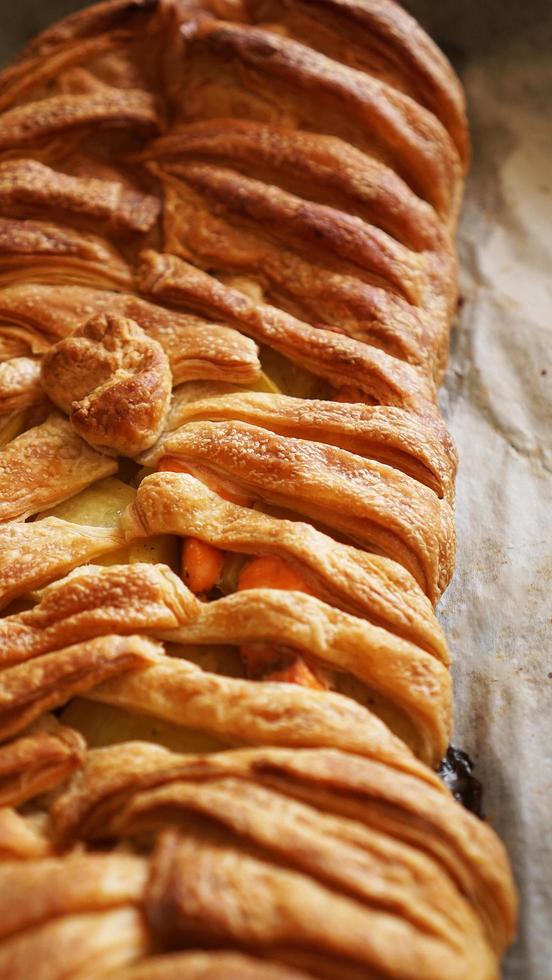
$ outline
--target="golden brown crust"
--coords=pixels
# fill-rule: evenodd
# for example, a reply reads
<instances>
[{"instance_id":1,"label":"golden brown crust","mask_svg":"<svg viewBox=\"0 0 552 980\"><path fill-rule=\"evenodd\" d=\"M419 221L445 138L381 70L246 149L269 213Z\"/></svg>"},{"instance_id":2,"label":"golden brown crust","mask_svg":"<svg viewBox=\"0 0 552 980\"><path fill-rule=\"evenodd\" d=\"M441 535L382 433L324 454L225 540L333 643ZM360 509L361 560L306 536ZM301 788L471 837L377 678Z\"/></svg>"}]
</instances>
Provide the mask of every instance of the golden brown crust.
<instances>
[{"instance_id":1,"label":"golden brown crust","mask_svg":"<svg viewBox=\"0 0 552 980\"><path fill-rule=\"evenodd\" d=\"M338 977L338 963L352 976L360 976L357 954L365 966L396 956L390 937L402 934L409 962L425 963L423 975L494 976L492 946L503 943L501 913L495 899L512 885L503 875L493 837L484 825L454 805L447 791L410 776L398 785L396 775L381 765L332 752L293 752L263 749L184 758L151 746L136 744L92 752L87 766L53 805L56 832L71 826L87 839L104 839L116 831L140 837L168 821L184 828L182 835L167 834L153 854L145 890L143 864L134 859L72 858L67 879L61 876L61 861L30 868L27 877L36 881L37 898L30 914L39 920L47 907L70 913L91 903L96 907L118 896L123 903L134 880L136 902L143 901L155 944L170 946L208 941L218 947L251 946L280 961L294 960L301 948L316 976ZM320 923L338 917L348 941L339 961L331 958L343 936L324 942L310 912L318 907ZM91 880L84 883L76 872L80 861L90 863ZM119 870L114 890L105 872L111 859ZM248 889L254 885L261 917L252 912ZM350 934L356 916L367 921L366 927ZM321 947L330 958L330 973L318 957ZM44 889L49 869L59 888ZM418 828L431 827L425 838L416 833L415 812ZM330 782L335 796L333 805L326 804ZM493 861L487 864L483 856L491 849ZM467 948L462 938L469 931L471 942ZM30 917L15 908L10 915Z\"/></svg>"},{"instance_id":2,"label":"golden brown crust","mask_svg":"<svg viewBox=\"0 0 552 980\"><path fill-rule=\"evenodd\" d=\"M160 212L160 203L156 197L128 190L119 182L74 176L56 171L33 159L16 159L0 162L0 212L14 217L34 215L38 217L58 218L118 235L143 234L151 230Z\"/></svg>"},{"instance_id":3,"label":"golden brown crust","mask_svg":"<svg viewBox=\"0 0 552 980\"><path fill-rule=\"evenodd\" d=\"M485 826L456 807L447 792L409 777L400 789L382 765L346 758L342 767L340 753L255 750L181 759L166 751L136 744L91 753L89 766L58 799L53 810L58 831L70 814L79 821L79 833L101 839L123 827L134 837L168 821L184 826L184 833L166 835L153 853L145 889L143 860L99 856L69 859L67 880L62 877L59 860L30 868L26 876L34 881L37 897L31 911L10 910L11 918L38 919L51 907L65 914L118 899L127 902L133 881L136 902L143 902L155 945L176 946L207 942L218 947L252 946L279 961L307 959L316 976L364 976L372 963L382 964L398 955L388 940L399 935L417 975L494 977L492 946L502 941L495 898L501 887L511 887L493 863L482 873L482 854L495 843ZM414 811L432 826L425 847L415 848L406 815ZM319 908L319 922L341 921L341 934L324 941L311 909ZM319 808L329 778L340 801L332 816ZM255 887L256 904L254 913L244 882ZM91 880L83 883L78 864L90 866ZM58 887L45 890L49 870ZM108 876L109 860L118 872L115 882ZM332 957L343 940L348 940L338 960ZM350 933L357 917L366 926ZM488 935L476 922L481 911ZM472 940L467 948L462 939L467 930ZM365 803L359 811L359 793Z\"/></svg>"},{"instance_id":4,"label":"golden brown crust","mask_svg":"<svg viewBox=\"0 0 552 980\"><path fill-rule=\"evenodd\" d=\"M111 314L101 314L91 318L68 338L59 342L43 357L41 379L46 392L54 403L68 414L73 427L90 445L111 455L134 456L152 446L162 431L168 412L172 386L172 378L168 358L159 344L145 333L134 320Z\"/></svg>"},{"instance_id":5,"label":"golden brown crust","mask_svg":"<svg viewBox=\"0 0 552 980\"><path fill-rule=\"evenodd\" d=\"M37 360L25 357L16 357L0 363L0 416L6 415L14 411L19 411L37 405L44 400L44 394L40 382L40 365Z\"/></svg>"},{"instance_id":6,"label":"golden brown crust","mask_svg":"<svg viewBox=\"0 0 552 980\"><path fill-rule=\"evenodd\" d=\"M258 303L175 256L147 251L137 269L138 288L146 295L164 302L219 318L236 326L246 334L280 352L316 375L326 379L338 388L352 386L377 403L393 405L431 414L435 413L435 390L433 382L416 366L401 361L374 347L329 329L312 326L273 306Z\"/></svg>"},{"instance_id":7,"label":"golden brown crust","mask_svg":"<svg viewBox=\"0 0 552 980\"><path fill-rule=\"evenodd\" d=\"M201 163L173 163L154 169L161 179L176 178L175 184L179 189L177 204L185 206L186 185L199 195L204 195L219 212L223 209L238 213L241 220L252 223L257 230L302 254L308 252L314 258L320 258L317 249L322 251L331 272L332 258L338 269L342 262L344 268L358 266L357 275L369 284L380 284L391 293L419 306L423 289L423 265L421 259L378 230L326 205L310 204L291 194L225 167ZM176 252L178 244L185 244L186 227L171 229L172 208L165 208L165 216L170 252ZM246 261L247 235L242 233L240 251L232 259L234 265ZM200 239L195 245L198 251L203 247ZM255 271L264 272L262 264ZM332 282L328 275L328 290ZM211 253L211 260L219 258ZM194 249L193 239L189 249ZM257 251L263 246L259 241Z\"/></svg>"},{"instance_id":8,"label":"golden brown crust","mask_svg":"<svg viewBox=\"0 0 552 980\"><path fill-rule=\"evenodd\" d=\"M102 2L75 12L41 32L28 43L19 57L23 60L31 56L44 55L62 44L73 43L79 39L102 34L113 29L141 28L144 21L159 7L159 0L104 0Z\"/></svg>"},{"instance_id":9,"label":"golden brown crust","mask_svg":"<svg viewBox=\"0 0 552 980\"><path fill-rule=\"evenodd\" d=\"M279 123L285 121L290 127L325 132L342 138L391 165L421 197L433 204L445 217L456 212L461 184L461 167L457 152L448 134L434 116L407 96L377 79L337 63L305 46L273 32L229 23L191 25L182 28L185 41L182 70L185 89L193 97L179 101L180 112L186 120L226 116L259 119Z\"/></svg>"},{"instance_id":10,"label":"golden brown crust","mask_svg":"<svg viewBox=\"0 0 552 980\"><path fill-rule=\"evenodd\" d=\"M49 223L28 220L20 221L9 218L0 218L0 286L9 285L35 277L54 284L70 282L107 288L121 288L130 285L130 272L120 254L104 240L96 236Z\"/></svg>"},{"instance_id":11,"label":"golden brown crust","mask_svg":"<svg viewBox=\"0 0 552 980\"><path fill-rule=\"evenodd\" d=\"M151 133L160 128L152 96L147 92L110 89L106 88L86 95L57 95L11 109L0 117L0 150L26 149L71 130L102 126L117 127L139 127Z\"/></svg>"},{"instance_id":12,"label":"golden brown crust","mask_svg":"<svg viewBox=\"0 0 552 980\"><path fill-rule=\"evenodd\" d=\"M5 863L0 866L1 898L1 918L0 935L2 939L37 926L41 923L70 913L79 914L134 903L137 894L143 889L146 879L145 861L130 855L97 855L75 854L63 860L53 858L38 862L29 862L24 865ZM34 896L31 904L28 900L29 895Z\"/></svg>"},{"instance_id":13,"label":"golden brown crust","mask_svg":"<svg viewBox=\"0 0 552 980\"><path fill-rule=\"evenodd\" d=\"M31 859L43 858L52 853L51 841L33 825L32 817L25 817L12 807L0 807L0 858L2 862L7 860L25 861Z\"/></svg>"},{"instance_id":14,"label":"golden brown crust","mask_svg":"<svg viewBox=\"0 0 552 980\"><path fill-rule=\"evenodd\" d=\"M229 643L239 645L265 642L300 652L307 661L318 662L337 676L334 682L339 691L340 674L349 674L360 683L359 697L378 715L425 761L436 764L445 752L450 735L450 677L448 671L432 656L382 630L307 595L275 589L248 590L205 605L193 620L171 632L161 631L165 639L184 644L216 644Z\"/></svg>"},{"instance_id":15,"label":"golden brown crust","mask_svg":"<svg viewBox=\"0 0 552 980\"><path fill-rule=\"evenodd\" d=\"M149 958L119 974L119 980L308 980L307 975L285 965L273 963L236 953L216 952L187 952Z\"/></svg>"},{"instance_id":16,"label":"golden brown crust","mask_svg":"<svg viewBox=\"0 0 552 980\"><path fill-rule=\"evenodd\" d=\"M407 769L413 760L405 745L369 710L348 697L330 692L321 697L320 692L301 688L296 685L239 679L206 672L185 660L167 657L167 661L128 675L123 682L109 681L85 692L92 700L117 706L136 714L143 714L215 736L223 745L276 745L306 747L337 746L351 752L388 755L402 760L402 765Z\"/></svg>"},{"instance_id":17,"label":"golden brown crust","mask_svg":"<svg viewBox=\"0 0 552 980\"><path fill-rule=\"evenodd\" d=\"M81 526L55 517L50 517L30 523L14 523L0 528L0 607L9 604L12 600L63 576L76 566L89 564L96 558L110 553L122 547L124 540L121 530L110 528Z\"/></svg>"},{"instance_id":18,"label":"golden brown crust","mask_svg":"<svg viewBox=\"0 0 552 980\"><path fill-rule=\"evenodd\" d=\"M277 22L298 39L355 68L384 79L390 85L408 94L434 113L448 130L465 164L469 156L469 142L465 114L465 100L462 88L452 68L440 50L407 12L395 3L387 0L294 0L246 0L247 11L254 21Z\"/></svg>"},{"instance_id":19,"label":"golden brown crust","mask_svg":"<svg viewBox=\"0 0 552 980\"><path fill-rule=\"evenodd\" d=\"M178 757L162 749L137 743L91 752L87 767L74 775L72 783L52 807L57 831L82 834L87 839L101 840L118 821L137 820L133 833L140 833L142 815L150 812L152 819L161 819L164 792L175 786L174 804L177 808L181 782L218 786L218 780L237 780L234 801L247 800L249 781L313 806L317 811L355 822L354 827L346 825L332 835L341 840L369 842L359 824L373 832L371 848L385 846L379 835L388 835L393 847L406 847L400 860L417 863L421 872L425 854L447 871L462 894L481 912L493 945L500 946L512 924L511 907L512 881L503 859L503 848L488 826L463 809L456 806L442 786L425 781L423 771L398 779L395 771L378 761L360 759L340 752L273 749L235 750L208 756ZM231 822L233 817L219 806L216 821ZM277 834L264 841L272 849L279 849ZM296 852L295 861L309 861L309 855ZM441 903L437 892L436 899L442 911L447 910L447 902ZM245 834L247 824L243 823L237 832ZM193 809L194 803L190 797L186 806ZM418 858L408 849L412 846L417 850ZM424 877L415 879L420 886Z\"/></svg>"},{"instance_id":20,"label":"golden brown crust","mask_svg":"<svg viewBox=\"0 0 552 980\"><path fill-rule=\"evenodd\" d=\"M0 662L5 666L20 663L66 645L119 630L128 634L144 629L150 632L174 629L196 615L199 603L182 582L168 567L160 564L136 563L130 566L116 565L107 567L89 566L74 570L66 577L43 589L40 601L31 609L6 617L0 621Z\"/></svg>"},{"instance_id":21,"label":"golden brown crust","mask_svg":"<svg viewBox=\"0 0 552 980\"><path fill-rule=\"evenodd\" d=\"M51 415L46 422L27 431L0 450L0 523L25 518L75 494L96 480L116 472L118 463L89 447L72 429L69 423L59 415Z\"/></svg>"},{"instance_id":22,"label":"golden brown crust","mask_svg":"<svg viewBox=\"0 0 552 980\"><path fill-rule=\"evenodd\" d=\"M16 980L26 980L32 975L38 980L62 980L69 975L76 980L94 980L114 972L116 976L121 969L149 951L148 937L140 911L130 905L119 908L79 913L55 918L7 939L0 945L0 975Z\"/></svg>"},{"instance_id":23,"label":"golden brown crust","mask_svg":"<svg viewBox=\"0 0 552 980\"><path fill-rule=\"evenodd\" d=\"M373 345L394 356L417 364L441 362L447 322L456 297L451 277L435 279L419 254L410 252L385 233L326 205L314 204L226 168L191 163L168 165L167 169L153 168L163 183L165 198L164 220L166 249L201 267L218 269L218 274L240 272L253 276L261 285L269 302L323 328L338 325L343 333Z\"/></svg>"},{"instance_id":24,"label":"golden brown crust","mask_svg":"<svg viewBox=\"0 0 552 980\"><path fill-rule=\"evenodd\" d=\"M250 339L231 327L189 314L178 313L153 304L130 294L73 285L55 286L39 283L14 284L0 292L0 362L15 353L44 353L54 343L74 332L92 314L115 314L135 320L150 337L160 343L169 358L174 385L194 379L215 380L245 384L257 380L260 370L256 346Z\"/></svg>"},{"instance_id":25,"label":"golden brown crust","mask_svg":"<svg viewBox=\"0 0 552 980\"><path fill-rule=\"evenodd\" d=\"M511 935L515 919L515 892L510 870L504 859L503 845L489 827L463 808L451 806L449 794L437 794L424 788L423 794L415 790L409 776L397 781L377 763L363 761L359 767L351 755L334 757L332 753L316 753L309 757L297 754L282 756L283 770L294 782L306 778L318 787L314 790L312 786L307 798L328 811L364 821L366 817L366 801L385 797L390 805L385 818L377 807L370 814L370 821L408 842L416 844L443 863L460 888L478 908L495 947L500 949ZM272 760L268 764L268 780L272 786L280 786L280 775ZM348 799L340 790L347 785L354 787L354 792ZM304 791L298 788L298 796L303 799ZM411 820L414 813L421 819Z\"/></svg>"},{"instance_id":26,"label":"golden brown crust","mask_svg":"<svg viewBox=\"0 0 552 980\"><path fill-rule=\"evenodd\" d=\"M155 789L179 785L181 781L199 784L212 779L233 778L270 786L271 764L284 764L291 754L284 749L242 749L207 755L179 755L159 746L144 742L129 742L89 751L83 767L62 790L52 805L52 816L54 836L59 844L66 847L78 840L99 841L108 838L116 821L127 819L127 805L133 806L136 798ZM365 740L366 749L377 757L382 748L383 753L379 761L397 771L408 773L432 787L435 791L446 795L446 790L434 774L415 760L397 740L378 738L378 723L372 729L373 737ZM301 798L301 793L294 791L292 778L283 792L292 797ZM301 756L308 766L309 751L301 750ZM385 736L386 729L380 725L379 732Z\"/></svg>"},{"instance_id":27,"label":"golden brown crust","mask_svg":"<svg viewBox=\"0 0 552 980\"><path fill-rule=\"evenodd\" d=\"M405 976L422 976L439 980L444 976L461 976L472 960L481 977L493 977L492 956L482 938L472 933L474 946L459 956L453 945L415 929L402 918L354 900L294 870L277 866L259 857L239 852L222 841L198 840L195 836L167 834L160 838L146 894L147 919L167 943L199 941L203 944L237 944L294 965L311 967L317 976L329 978L361 978L373 971L376 976L397 973L406 945L413 968ZM250 903L244 879L255 896L255 905ZM219 901L213 902L211 896L216 894Z\"/></svg>"},{"instance_id":28,"label":"golden brown crust","mask_svg":"<svg viewBox=\"0 0 552 980\"><path fill-rule=\"evenodd\" d=\"M233 775L217 772L215 765L211 773L203 772L198 779L191 773L159 780L157 785L142 789L134 788L119 797L120 811L107 822L106 832L133 837L162 830L167 821L184 828L187 821L192 828L197 818L216 826L218 839L242 850L253 849L275 863L281 862L373 907L401 915L411 924L443 938L460 931L470 918L454 890L432 860L404 844L370 828L336 816L328 816L310 805L255 781L254 771Z\"/></svg>"},{"instance_id":29,"label":"golden brown crust","mask_svg":"<svg viewBox=\"0 0 552 980\"><path fill-rule=\"evenodd\" d=\"M65 703L73 696L85 692L107 678L120 672L147 666L161 650L158 646L140 637L125 637L112 635L73 645L38 658L5 669L0 676L0 742L19 733L44 713Z\"/></svg>"},{"instance_id":30,"label":"golden brown crust","mask_svg":"<svg viewBox=\"0 0 552 980\"><path fill-rule=\"evenodd\" d=\"M180 459L197 474L213 475L259 499L308 517L316 524L328 527L356 543L398 561L413 575L432 601L436 601L450 579L454 549L454 530L449 506L430 490L390 467L360 458L347 451L302 440L281 437L248 423L238 422L193 422L171 434L163 444L163 452ZM147 462L156 462L162 453L156 447L142 458Z\"/></svg>"},{"instance_id":31,"label":"golden brown crust","mask_svg":"<svg viewBox=\"0 0 552 980\"><path fill-rule=\"evenodd\" d=\"M51 789L66 780L71 773L83 763L85 757L86 745L80 734L58 723L53 716L46 716L20 738L0 747L0 806L17 806Z\"/></svg>"},{"instance_id":32,"label":"golden brown crust","mask_svg":"<svg viewBox=\"0 0 552 980\"><path fill-rule=\"evenodd\" d=\"M234 392L218 397L202 398L199 391L192 401L183 389L181 398L176 391L172 402L169 423L171 432L189 421L219 421L231 419L252 423L287 437L304 438L350 451L362 457L376 460L399 470L412 477L452 503L456 470L456 452L447 431L429 418L420 418L395 407L337 403L333 401L309 400L259 392Z\"/></svg>"},{"instance_id":33,"label":"golden brown crust","mask_svg":"<svg viewBox=\"0 0 552 980\"><path fill-rule=\"evenodd\" d=\"M393 170L338 138L266 124L253 120L227 118L202 121L178 126L149 144L143 152L144 157L165 165L174 161L203 160L238 167L240 172L303 197L307 200L331 206L381 229L406 246L418 252L429 251L444 256L453 251L448 236L432 208L415 195Z\"/></svg>"}]
</instances>

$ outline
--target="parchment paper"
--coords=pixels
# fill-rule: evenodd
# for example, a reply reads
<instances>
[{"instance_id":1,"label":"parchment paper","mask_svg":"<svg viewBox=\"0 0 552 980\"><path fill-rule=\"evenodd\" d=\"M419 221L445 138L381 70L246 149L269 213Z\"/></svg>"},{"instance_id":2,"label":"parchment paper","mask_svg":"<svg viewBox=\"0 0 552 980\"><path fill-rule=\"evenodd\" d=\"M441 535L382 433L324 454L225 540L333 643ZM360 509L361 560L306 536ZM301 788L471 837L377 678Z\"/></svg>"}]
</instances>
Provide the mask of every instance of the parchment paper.
<instances>
[{"instance_id":1,"label":"parchment paper","mask_svg":"<svg viewBox=\"0 0 552 980\"><path fill-rule=\"evenodd\" d=\"M452 341L450 366L441 402L458 445L461 461L457 492L458 565L440 612L455 658L456 744L467 749L477 762L477 773L484 784L487 815L508 846L522 898L519 940L504 964L506 980L552 980L552 723L549 716L552 697L552 545L550 530L552 493L552 0L411 0L406 4L453 59L468 93L474 158L459 235L464 303ZM8 57L41 26L82 5L78 0L0 0L0 60Z\"/></svg>"},{"instance_id":2,"label":"parchment paper","mask_svg":"<svg viewBox=\"0 0 552 980\"><path fill-rule=\"evenodd\" d=\"M504 964L507 980L550 980L552 976L552 540L550 535L552 495L552 3L528 0L511 3L419 1L409 6L454 60L467 90L474 157L459 234L464 304L452 346L443 404L461 459L457 489L458 561L454 580L441 605L441 617L455 657L455 741L477 760L477 773L484 783L486 812L508 847L522 899L519 940Z\"/></svg>"}]
</instances>

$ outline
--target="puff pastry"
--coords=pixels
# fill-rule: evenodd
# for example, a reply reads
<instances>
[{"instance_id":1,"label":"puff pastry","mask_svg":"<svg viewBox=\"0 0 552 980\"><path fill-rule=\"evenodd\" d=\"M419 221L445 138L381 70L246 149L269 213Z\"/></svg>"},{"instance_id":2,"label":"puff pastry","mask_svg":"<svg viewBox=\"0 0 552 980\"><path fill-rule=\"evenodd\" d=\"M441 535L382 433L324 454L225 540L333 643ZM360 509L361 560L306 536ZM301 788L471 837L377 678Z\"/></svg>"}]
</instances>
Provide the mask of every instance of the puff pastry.
<instances>
[{"instance_id":1,"label":"puff pastry","mask_svg":"<svg viewBox=\"0 0 552 980\"><path fill-rule=\"evenodd\" d=\"M0 77L0 685L0 978L12 980L250 980L497 980L501 956L516 931L516 897L507 857L489 825L457 803L435 771L449 744L451 723L450 655L433 608L453 574L455 542L453 516L456 451L436 404L457 297L454 233L470 151L462 90L447 60L395 0L109 0L83 10L42 33Z\"/></svg>"}]
</instances>

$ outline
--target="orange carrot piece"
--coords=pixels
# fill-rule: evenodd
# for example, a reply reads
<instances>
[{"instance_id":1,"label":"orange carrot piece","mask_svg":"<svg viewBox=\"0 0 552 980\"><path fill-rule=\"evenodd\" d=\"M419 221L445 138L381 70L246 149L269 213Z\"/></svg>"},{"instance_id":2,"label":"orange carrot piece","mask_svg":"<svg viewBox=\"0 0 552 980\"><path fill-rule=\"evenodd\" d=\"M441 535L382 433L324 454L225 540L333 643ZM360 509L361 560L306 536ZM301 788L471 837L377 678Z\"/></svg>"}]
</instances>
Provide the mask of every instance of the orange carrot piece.
<instances>
[{"instance_id":1,"label":"orange carrot piece","mask_svg":"<svg viewBox=\"0 0 552 980\"><path fill-rule=\"evenodd\" d=\"M191 591L197 595L207 593L216 585L220 577L224 561L225 553L220 549L193 537L189 537L184 540L182 552L181 569L182 578Z\"/></svg>"},{"instance_id":2,"label":"orange carrot piece","mask_svg":"<svg viewBox=\"0 0 552 980\"><path fill-rule=\"evenodd\" d=\"M271 643L255 643L241 646L241 651L249 676L268 681L295 683L315 690L325 690L329 686L306 663L299 654L286 666L279 669L272 669L278 662L278 654ZM225 556L222 550L193 537L187 537L184 542L182 554L182 577L193 593L198 594L208 593L216 584L221 574ZM312 593L311 589L300 575L284 560L277 557L266 556L253 558L242 570L238 579L238 590L263 587ZM162 458L157 467L159 471L189 472L188 468L176 458L168 456ZM223 498L239 504L250 504L248 500L212 481L208 485Z\"/></svg>"},{"instance_id":3,"label":"orange carrot piece","mask_svg":"<svg viewBox=\"0 0 552 980\"><path fill-rule=\"evenodd\" d=\"M250 675L266 681L274 681L294 683L313 689L324 690L327 686L299 655L280 669L274 667L278 664L279 656L273 645L265 642L241 646L241 653ZM300 575L285 560L278 557L265 556L252 559L242 570L238 579L238 591L253 588L270 588L297 591L313 594L311 589Z\"/></svg>"},{"instance_id":4,"label":"orange carrot piece","mask_svg":"<svg viewBox=\"0 0 552 980\"><path fill-rule=\"evenodd\" d=\"M265 675L263 681L294 683L311 689L320 690L327 690L328 686L306 663L302 657L298 656L289 666L285 667L281 670L272 672Z\"/></svg>"},{"instance_id":5,"label":"orange carrot piece","mask_svg":"<svg viewBox=\"0 0 552 980\"><path fill-rule=\"evenodd\" d=\"M249 644L245 644L240 647L240 652L247 670L248 678L256 680L261 680L265 678L266 673L271 671L278 662L278 655L271 643L265 642L254 642Z\"/></svg>"},{"instance_id":6,"label":"orange carrot piece","mask_svg":"<svg viewBox=\"0 0 552 980\"><path fill-rule=\"evenodd\" d=\"M279 653L271 643L258 642L241 646L241 654L247 669L248 676L252 679L263 681L294 683L313 689L322 690L328 689L328 683L317 674L316 670L307 665L302 656Z\"/></svg>"},{"instance_id":7,"label":"orange carrot piece","mask_svg":"<svg viewBox=\"0 0 552 980\"><path fill-rule=\"evenodd\" d=\"M197 477L199 479L214 492L227 501L243 506L250 507L253 502L252 498L247 496L236 489L230 488L211 477L202 477ZM185 473L190 475L194 475L186 464L180 461L177 457L165 456L159 460L157 467L157 471L167 471Z\"/></svg>"},{"instance_id":8,"label":"orange carrot piece","mask_svg":"<svg viewBox=\"0 0 552 980\"><path fill-rule=\"evenodd\" d=\"M238 579L238 590L257 588L270 588L286 590L301 591L309 594L313 594L310 588L304 580L285 560L278 557L265 556L255 558L242 569Z\"/></svg>"}]
</instances>

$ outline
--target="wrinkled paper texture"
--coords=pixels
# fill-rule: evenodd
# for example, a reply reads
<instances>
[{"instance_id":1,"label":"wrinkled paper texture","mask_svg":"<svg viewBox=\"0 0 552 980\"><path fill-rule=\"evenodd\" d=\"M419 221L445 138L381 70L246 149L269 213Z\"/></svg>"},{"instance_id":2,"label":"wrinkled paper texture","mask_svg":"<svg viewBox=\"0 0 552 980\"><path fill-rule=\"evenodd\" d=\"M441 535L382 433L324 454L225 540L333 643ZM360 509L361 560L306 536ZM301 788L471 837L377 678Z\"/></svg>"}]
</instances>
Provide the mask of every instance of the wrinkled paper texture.
<instances>
[{"instance_id":1,"label":"wrinkled paper texture","mask_svg":"<svg viewBox=\"0 0 552 980\"><path fill-rule=\"evenodd\" d=\"M458 559L454 578L439 610L454 656L455 743L468 751L477 762L476 773L483 782L486 814L507 845L521 897L519 940L506 959L503 976L509 980L551 980L552 971L552 425L552 2L535 0L508 3L413 0L409 5L456 64L467 92L474 157L458 237L463 305L451 345L450 366L441 400L459 451L460 465L457 492Z\"/></svg>"},{"instance_id":2,"label":"wrinkled paper texture","mask_svg":"<svg viewBox=\"0 0 552 980\"><path fill-rule=\"evenodd\" d=\"M552 0L404 0L447 53L461 75L468 97L474 156L459 233L463 304L451 348L450 366L442 396L443 409L457 443L461 460L457 490L458 561L455 577L439 609L455 658L455 743L471 753L484 786L486 814L508 847L522 899L519 939L505 962L505 980L550 980L552 976L552 612L552 198ZM0 58L4 60L41 27L82 4L73 0L20 0L0 5Z\"/></svg>"}]
</instances>

